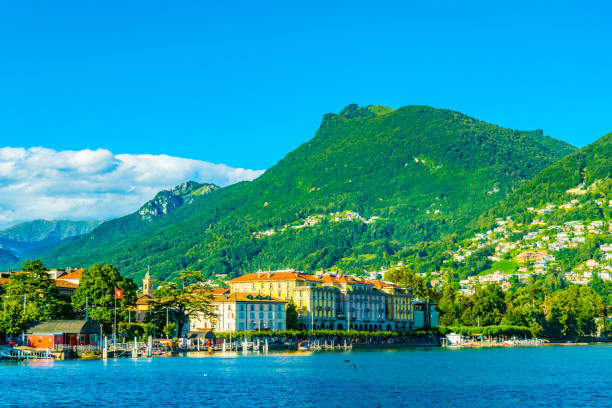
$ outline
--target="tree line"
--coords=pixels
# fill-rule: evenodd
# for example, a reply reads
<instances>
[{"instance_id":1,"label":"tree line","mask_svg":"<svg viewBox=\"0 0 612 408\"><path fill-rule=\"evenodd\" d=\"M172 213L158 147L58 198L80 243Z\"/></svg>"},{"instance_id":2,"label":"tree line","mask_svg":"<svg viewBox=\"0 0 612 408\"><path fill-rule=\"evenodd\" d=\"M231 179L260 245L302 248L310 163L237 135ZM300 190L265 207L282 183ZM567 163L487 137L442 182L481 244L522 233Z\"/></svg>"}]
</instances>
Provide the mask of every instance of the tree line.
<instances>
[{"instance_id":1,"label":"tree line","mask_svg":"<svg viewBox=\"0 0 612 408\"><path fill-rule=\"evenodd\" d=\"M181 336L183 328L190 318L199 313L211 315L210 302L212 297L204 284L204 278L200 272L186 271L179 273L175 281L158 282L158 287L150 304L150 309L144 318L144 323L129 323L136 316L134 311L137 298L137 286L133 280L123 277L113 265L94 265L83 272L79 285L71 297L61 293L57 288L55 280L50 277L48 269L41 260L23 261L21 271L10 275L9 281L0 286L0 337L21 334L34 322L49 320L63 320L91 318L100 322L105 333L112 334L116 312L117 332L128 337L135 333L141 335L159 333L163 333L170 337L176 335ZM115 287L122 292L122 299L115 299Z\"/></svg>"}]
</instances>

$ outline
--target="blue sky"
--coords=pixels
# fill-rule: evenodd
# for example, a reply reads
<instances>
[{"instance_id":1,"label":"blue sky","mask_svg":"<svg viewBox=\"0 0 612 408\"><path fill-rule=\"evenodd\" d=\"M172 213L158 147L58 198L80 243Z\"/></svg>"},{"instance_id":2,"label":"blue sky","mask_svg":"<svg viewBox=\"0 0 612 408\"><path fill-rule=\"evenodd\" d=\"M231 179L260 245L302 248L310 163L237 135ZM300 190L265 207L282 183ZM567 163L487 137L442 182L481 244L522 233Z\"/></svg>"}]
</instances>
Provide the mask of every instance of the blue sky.
<instances>
[{"instance_id":1,"label":"blue sky","mask_svg":"<svg viewBox=\"0 0 612 408\"><path fill-rule=\"evenodd\" d=\"M106 148L115 153L164 154L254 169L268 168L293 149L312 137L324 112L336 112L349 103L382 104L396 108L413 103L453 109L502 126L527 129L542 128L548 134L582 147L612 130L612 31L610 2L362 2L235 2L226 5L222 2L23 2L4 4L0 19L0 89L0 129L3 145L17 147L42 146L58 150Z\"/></svg>"}]
</instances>

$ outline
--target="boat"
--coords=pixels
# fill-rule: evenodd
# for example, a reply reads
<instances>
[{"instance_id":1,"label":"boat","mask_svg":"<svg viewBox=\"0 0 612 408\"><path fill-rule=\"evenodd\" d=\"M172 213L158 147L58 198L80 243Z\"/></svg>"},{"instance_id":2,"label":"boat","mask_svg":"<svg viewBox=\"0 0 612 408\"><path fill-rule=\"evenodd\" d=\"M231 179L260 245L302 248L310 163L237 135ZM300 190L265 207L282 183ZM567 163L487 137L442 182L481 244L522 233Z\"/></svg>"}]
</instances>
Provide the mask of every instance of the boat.
<instances>
[{"instance_id":1,"label":"boat","mask_svg":"<svg viewBox=\"0 0 612 408\"><path fill-rule=\"evenodd\" d=\"M14 353L11 349L7 349L4 348L0 349L0 360L17 361L24 359Z\"/></svg>"},{"instance_id":2,"label":"boat","mask_svg":"<svg viewBox=\"0 0 612 408\"><path fill-rule=\"evenodd\" d=\"M298 351L308 351L310 350L310 346L308 341L301 341L303 342L299 342L297 346Z\"/></svg>"}]
</instances>

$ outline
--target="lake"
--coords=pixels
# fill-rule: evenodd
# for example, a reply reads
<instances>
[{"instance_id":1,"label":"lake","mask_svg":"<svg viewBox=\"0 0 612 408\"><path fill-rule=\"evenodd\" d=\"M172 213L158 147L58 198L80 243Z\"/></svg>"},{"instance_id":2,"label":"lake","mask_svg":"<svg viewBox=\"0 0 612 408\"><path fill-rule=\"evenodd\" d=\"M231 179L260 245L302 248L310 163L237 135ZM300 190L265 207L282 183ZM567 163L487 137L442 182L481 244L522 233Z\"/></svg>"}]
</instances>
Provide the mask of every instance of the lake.
<instances>
[{"instance_id":1,"label":"lake","mask_svg":"<svg viewBox=\"0 0 612 408\"><path fill-rule=\"evenodd\" d=\"M516 348L468 349L413 349L256 355L229 355L209 357L203 354L190 357L168 357L82 361L42 361L18 363L0 363L0 407L63 406L169 407L231 406L268 407L355 407L438 406L461 407L532 406L610 406L612 399L612 345Z\"/></svg>"}]
</instances>

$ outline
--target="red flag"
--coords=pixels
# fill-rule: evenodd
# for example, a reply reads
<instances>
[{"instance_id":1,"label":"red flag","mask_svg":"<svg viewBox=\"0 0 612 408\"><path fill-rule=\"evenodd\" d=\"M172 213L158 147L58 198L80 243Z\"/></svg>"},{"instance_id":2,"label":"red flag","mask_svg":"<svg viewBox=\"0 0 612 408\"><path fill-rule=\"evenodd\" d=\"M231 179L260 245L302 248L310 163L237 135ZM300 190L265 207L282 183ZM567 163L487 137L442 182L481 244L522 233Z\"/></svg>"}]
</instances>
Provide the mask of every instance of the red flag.
<instances>
[{"instance_id":1,"label":"red flag","mask_svg":"<svg viewBox=\"0 0 612 408\"><path fill-rule=\"evenodd\" d=\"M115 299L123 299L123 295L122 291L118 288L115 288Z\"/></svg>"}]
</instances>

